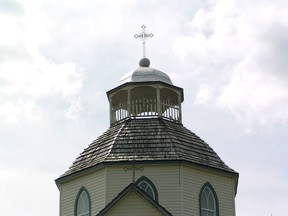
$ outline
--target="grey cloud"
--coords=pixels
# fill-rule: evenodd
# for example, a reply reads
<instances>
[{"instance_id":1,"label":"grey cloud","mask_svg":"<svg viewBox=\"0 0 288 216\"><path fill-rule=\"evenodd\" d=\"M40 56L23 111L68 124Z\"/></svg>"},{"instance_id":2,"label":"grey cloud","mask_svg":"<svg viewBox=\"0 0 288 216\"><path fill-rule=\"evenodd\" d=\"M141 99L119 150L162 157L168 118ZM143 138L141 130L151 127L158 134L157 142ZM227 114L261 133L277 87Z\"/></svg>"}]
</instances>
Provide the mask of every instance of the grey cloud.
<instances>
[{"instance_id":1,"label":"grey cloud","mask_svg":"<svg viewBox=\"0 0 288 216\"><path fill-rule=\"evenodd\" d=\"M274 24L269 28L267 28L265 33L261 36L260 40L262 40L263 46L263 51L260 55L258 59L258 63L260 68L264 71L278 75L282 77L288 78L288 57L287 59L288 53L288 27L280 24Z\"/></svg>"}]
</instances>

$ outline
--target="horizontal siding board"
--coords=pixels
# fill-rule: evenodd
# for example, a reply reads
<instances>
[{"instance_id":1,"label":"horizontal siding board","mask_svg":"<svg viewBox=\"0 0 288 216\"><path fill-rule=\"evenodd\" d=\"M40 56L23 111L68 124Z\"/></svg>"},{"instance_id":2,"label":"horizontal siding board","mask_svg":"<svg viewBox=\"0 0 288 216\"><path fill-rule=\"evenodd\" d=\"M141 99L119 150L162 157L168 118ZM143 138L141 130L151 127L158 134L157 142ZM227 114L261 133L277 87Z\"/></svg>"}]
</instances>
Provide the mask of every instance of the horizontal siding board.
<instances>
[{"instance_id":1,"label":"horizontal siding board","mask_svg":"<svg viewBox=\"0 0 288 216\"><path fill-rule=\"evenodd\" d=\"M80 177L69 182L61 184L60 197L60 216L69 216L74 215L74 207L76 198L79 191L81 187L85 187L88 191L91 199L91 207L92 215L98 213L105 205L105 172L106 174L105 168L95 173Z\"/></svg>"},{"instance_id":2,"label":"horizontal siding board","mask_svg":"<svg viewBox=\"0 0 288 216\"><path fill-rule=\"evenodd\" d=\"M207 172L197 169L189 167L183 166L183 194L184 198L183 209L183 216L190 215L192 211L192 215L199 215L199 197L200 191L203 185L208 182L212 185L217 195L219 204L219 212L220 216L224 216L228 215L231 216L235 215L235 205L233 193L234 193L234 186L233 184L234 180L230 177L222 175L215 173Z\"/></svg>"},{"instance_id":3,"label":"horizontal siding board","mask_svg":"<svg viewBox=\"0 0 288 216\"><path fill-rule=\"evenodd\" d=\"M158 210L145 200L134 192L131 192L122 200L107 213L107 216L160 216L162 215Z\"/></svg>"},{"instance_id":4,"label":"horizontal siding board","mask_svg":"<svg viewBox=\"0 0 288 216\"><path fill-rule=\"evenodd\" d=\"M168 164L136 164L135 168L141 168L141 170L136 170L135 175L135 181L141 177L144 176L151 180L157 189L158 195L158 201L160 205L164 207L175 216L199 216L199 196L200 190L207 181L212 185L217 194L219 202L219 208L220 216L231 216L235 215L234 190L234 178L229 175L220 174L217 172L189 165L184 165L179 163L175 164L170 163ZM73 215L75 199L79 190L82 186L86 187L91 197L92 203L92 215L96 215L101 210L109 203L125 188L132 182L132 170L125 171L125 165L111 165L105 168L78 178L66 183L61 184L61 216L69 216ZM127 165L126 168L132 168L132 165Z\"/></svg>"},{"instance_id":5,"label":"horizontal siding board","mask_svg":"<svg viewBox=\"0 0 288 216\"><path fill-rule=\"evenodd\" d=\"M159 204L163 206L170 212L175 216L180 215L181 209L181 197L179 179L179 166L174 165L170 166L164 165L138 165L135 167L140 167L145 168L141 171L136 171L135 176L136 182L140 177L144 176L151 180L155 186L158 192L158 200ZM107 168L107 198L106 202L108 203L122 191L126 186L132 182L132 171L124 171L124 166L116 166Z\"/></svg>"}]
</instances>

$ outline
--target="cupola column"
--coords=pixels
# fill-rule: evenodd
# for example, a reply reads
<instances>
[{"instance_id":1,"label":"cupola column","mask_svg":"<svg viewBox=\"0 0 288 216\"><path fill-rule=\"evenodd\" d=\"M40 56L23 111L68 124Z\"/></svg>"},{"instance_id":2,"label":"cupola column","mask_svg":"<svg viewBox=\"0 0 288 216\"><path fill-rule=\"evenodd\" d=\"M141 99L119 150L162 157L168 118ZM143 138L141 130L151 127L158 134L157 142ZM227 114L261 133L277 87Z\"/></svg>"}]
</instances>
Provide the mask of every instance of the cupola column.
<instances>
[{"instance_id":1,"label":"cupola column","mask_svg":"<svg viewBox=\"0 0 288 216\"><path fill-rule=\"evenodd\" d=\"M160 89L158 86L157 90L156 95L157 93L157 109L158 117L161 117L162 113L161 108L161 98L160 93Z\"/></svg>"},{"instance_id":2,"label":"cupola column","mask_svg":"<svg viewBox=\"0 0 288 216\"><path fill-rule=\"evenodd\" d=\"M182 100L181 94L178 93L178 102L179 110L178 111L179 117L178 121L182 122L182 110L181 105L183 98Z\"/></svg>"},{"instance_id":3,"label":"cupola column","mask_svg":"<svg viewBox=\"0 0 288 216\"><path fill-rule=\"evenodd\" d=\"M110 115L110 123L115 122L115 117L112 117L116 115L113 115L113 111L112 98L111 97L107 98L109 99Z\"/></svg>"},{"instance_id":4,"label":"cupola column","mask_svg":"<svg viewBox=\"0 0 288 216\"><path fill-rule=\"evenodd\" d=\"M132 116L131 111L131 105L132 107L131 100L131 90L130 87L127 91L127 107L128 117L130 118Z\"/></svg>"}]
</instances>

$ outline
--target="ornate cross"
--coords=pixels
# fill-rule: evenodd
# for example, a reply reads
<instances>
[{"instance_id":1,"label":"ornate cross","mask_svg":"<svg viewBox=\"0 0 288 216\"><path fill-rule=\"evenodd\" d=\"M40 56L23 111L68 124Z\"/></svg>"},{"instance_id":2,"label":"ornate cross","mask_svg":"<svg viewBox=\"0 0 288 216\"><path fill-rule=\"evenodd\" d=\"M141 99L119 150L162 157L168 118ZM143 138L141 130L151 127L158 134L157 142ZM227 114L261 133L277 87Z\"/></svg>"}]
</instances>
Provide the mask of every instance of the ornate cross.
<instances>
[{"instance_id":1,"label":"ornate cross","mask_svg":"<svg viewBox=\"0 0 288 216\"><path fill-rule=\"evenodd\" d=\"M134 161L132 167L129 167L125 166L124 168L125 172L132 170L132 182L135 183L135 172L139 170L142 171L145 169L142 167L136 167Z\"/></svg>"},{"instance_id":2,"label":"ornate cross","mask_svg":"<svg viewBox=\"0 0 288 216\"><path fill-rule=\"evenodd\" d=\"M147 40L144 40L148 37L151 37L151 39L154 35L152 33L148 34L145 32L146 26L144 25L142 25L142 34L135 34L134 37L135 39L142 38L143 51L143 55L144 59L146 56L146 52L145 41Z\"/></svg>"}]
</instances>

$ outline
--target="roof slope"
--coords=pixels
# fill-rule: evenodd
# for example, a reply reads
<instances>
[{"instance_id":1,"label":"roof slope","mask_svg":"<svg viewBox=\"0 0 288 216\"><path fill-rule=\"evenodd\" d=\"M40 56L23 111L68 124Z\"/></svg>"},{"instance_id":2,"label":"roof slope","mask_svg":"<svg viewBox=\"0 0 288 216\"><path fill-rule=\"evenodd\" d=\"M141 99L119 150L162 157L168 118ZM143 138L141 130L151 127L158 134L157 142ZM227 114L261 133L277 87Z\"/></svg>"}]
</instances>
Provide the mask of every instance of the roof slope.
<instances>
[{"instance_id":1,"label":"roof slope","mask_svg":"<svg viewBox=\"0 0 288 216\"><path fill-rule=\"evenodd\" d=\"M60 177L63 177L82 170L105 162L150 161L186 161L230 172L237 173L225 164L211 147L196 135L181 124L172 122L161 118L147 118L145 119L130 119L122 122L116 125L112 126L97 139L90 144L77 158L69 169Z\"/></svg>"}]
</instances>

